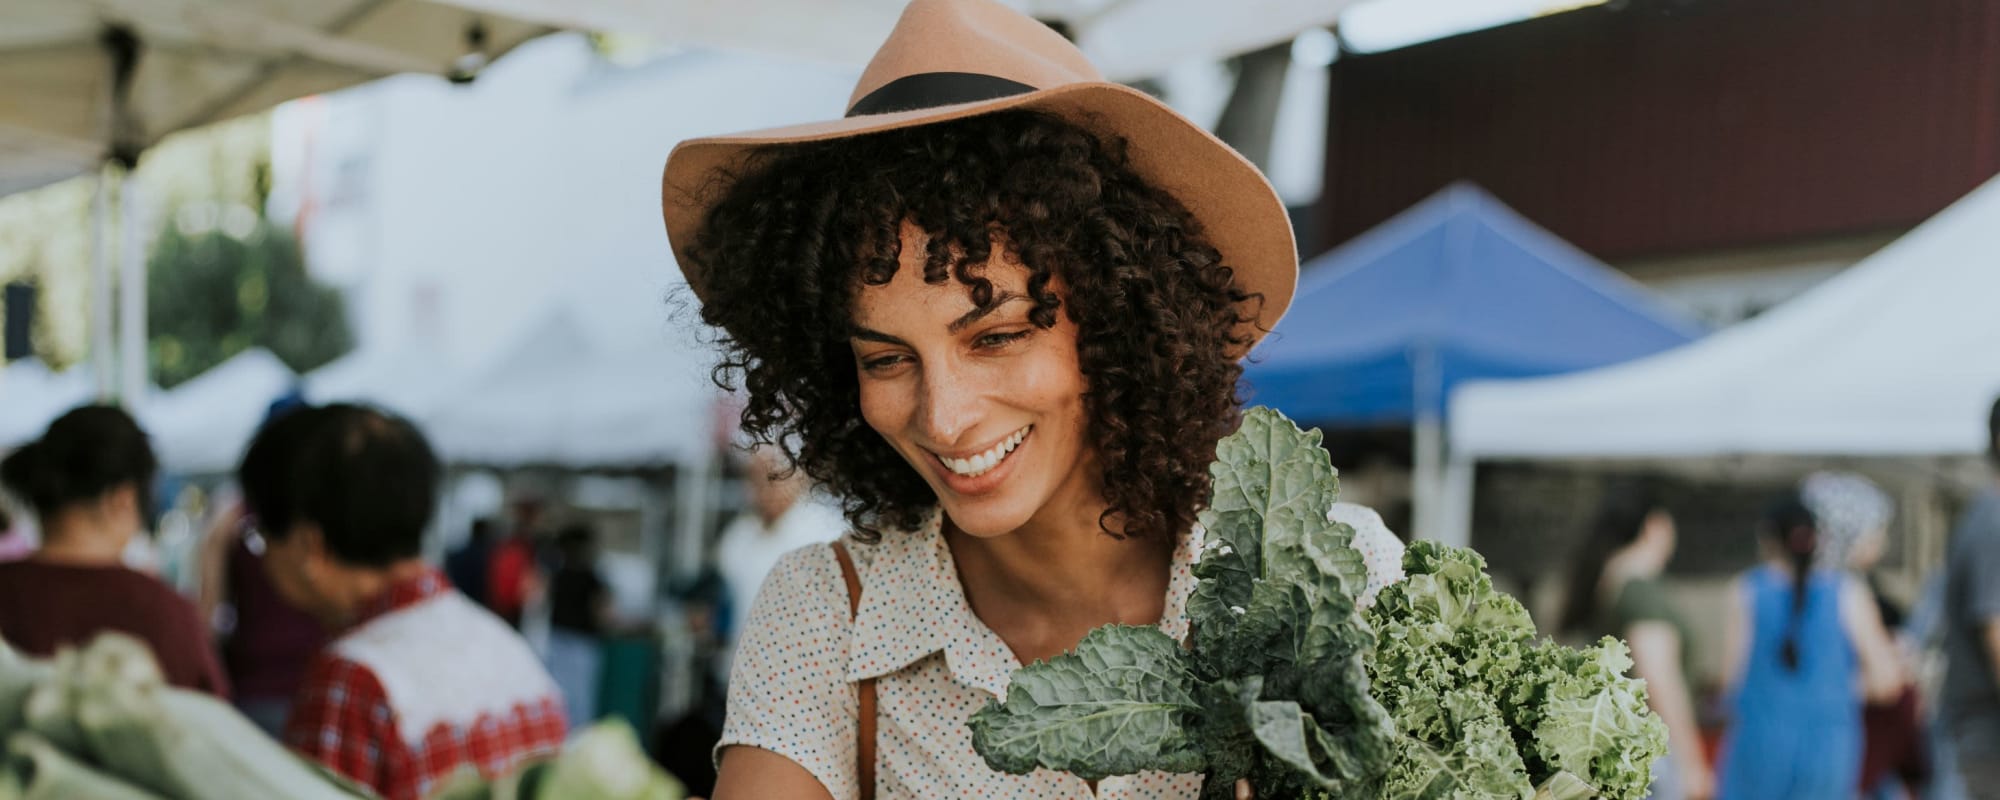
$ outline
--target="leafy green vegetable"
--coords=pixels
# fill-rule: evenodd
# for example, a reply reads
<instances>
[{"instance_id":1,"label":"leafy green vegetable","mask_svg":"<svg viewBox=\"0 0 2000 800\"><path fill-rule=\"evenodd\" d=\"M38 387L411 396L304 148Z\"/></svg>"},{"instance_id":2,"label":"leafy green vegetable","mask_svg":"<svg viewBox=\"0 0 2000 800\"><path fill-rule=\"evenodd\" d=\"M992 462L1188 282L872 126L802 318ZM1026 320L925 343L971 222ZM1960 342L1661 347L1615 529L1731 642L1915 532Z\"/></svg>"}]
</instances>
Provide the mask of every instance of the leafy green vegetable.
<instances>
[{"instance_id":1,"label":"leafy green vegetable","mask_svg":"<svg viewBox=\"0 0 2000 800\"><path fill-rule=\"evenodd\" d=\"M1494 590L1482 559L1472 551L1419 540L1405 554L1406 580L1385 589L1364 616L1379 636L1369 667L1377 693L1405 738L1385 786L1387 797L1509 798L1599 796L1616 800L1635 800L1647 793L1651 763L1666 750L1664 725L1646 708L1643 684L1623 676L1630 663L1623 644L1608 638L1593 648L1578 650L1537 639L1533 623L1518 601Z\"/></svg>"},{"instance_id":2,"label":"leafy green vegetable","mask_svg":"<svg viewBox=\"0 0 2000 800\"><path fill-rule=\"evenodd\" d=\"M1187 608L1191 633L1185 649L1155 628L1110 626L1091 632L1073 652L1016 671L1006 697L972 715L972 744L994 769L1019 774L1046 767L1093 779L1148 770L1206 773L1203 798L1230 798L1236 780L1248 777L1259 796L1417 800L1635 800L1646 792L1652 761L1665 751L1664 726L1646 709L1643 685L1622 675L1631 664L1623 645L1611 639L1581 651L1538 640L1527 609L1494 588L1477 553L1430 542L1414 542L1405 553L1405 580L1383 590L1365 613L1356 607L1367 573L1348 527L1328 520L1339 486L1316 431L1303 432L1277 412L1256 408L1218 446L1212 503L1200 516L1207 537Z\"/></svg>"},{"instance_id":3,"label":"leafy green vegetable","mask_svg":"<svg viewBox=\"0 0 2000 800\"><path fill-rule=\"evenodd\" d=\"M162 800L158 796L112 776L95 770L33 733L19 732L7 739L5 752L0 752L0 800Z\"/></svg>"},{"instance_id":4,"label":"leafy green vegetable","mask_svg":"<svg viewBox=\"0 0 2000 800\"><path fill-rule=\"evenodd\" d=\"M489 781L468 764L430 795L428 800L679 800L685 796L685 787L658 768L644 752L629 724L613 719L595 724L573 737L556 758L534 761Z\"/></svg>"},{"instance_id":5,"label":"leafy green vegetable","mask_svg":"<svg viewBox=\"0 0 2000 800\"><path fill-rule=\"evenodd\" d=\"M1188 601L1191 646L1185 649L1156 629L1112 626L1094 631L1074 651L1016 672L1007 697L972 716L973 745L994 769L1018 774L1041 768L1068 771L1088 779L1149 770L1208 772L1206 795L1226 797L1237 778L1247 777L1267 796L1295 796L1310 791L1352 792L1374 785L1389 763L1394 735L1387 713L1369 694L1362 656L1373 643L1352 600L1367 576L1348 527L1327 521L1337 494L1337 480L1316 432L1306 433L1269 409L1251 409L1238 432L1220 442L1212 473L1215 498L1200 516L1206 532L1204 555L1196 567L1197 587Z\"/></svg>"},{"instance_id":6,"label":"leafy green vegetable","mask_svg":"<svg viewBox=\"0 0 2000 800\"><path fill-rule=\"evenodd\" d=\"M1189 733L1190 717L1199 710L1192 692L1193 684L1181 646L1155 627L1113 626L1100 627L1087 635L1073 655L1058 658L1017 673L1007 699L1007 713L977 715L972 720L975 748L1000 770L1023 773L1042 767L1072 772L1089 780L1147 770L1183 772L1201 769L1202 761Z\"/></svg>"}]
</instances>

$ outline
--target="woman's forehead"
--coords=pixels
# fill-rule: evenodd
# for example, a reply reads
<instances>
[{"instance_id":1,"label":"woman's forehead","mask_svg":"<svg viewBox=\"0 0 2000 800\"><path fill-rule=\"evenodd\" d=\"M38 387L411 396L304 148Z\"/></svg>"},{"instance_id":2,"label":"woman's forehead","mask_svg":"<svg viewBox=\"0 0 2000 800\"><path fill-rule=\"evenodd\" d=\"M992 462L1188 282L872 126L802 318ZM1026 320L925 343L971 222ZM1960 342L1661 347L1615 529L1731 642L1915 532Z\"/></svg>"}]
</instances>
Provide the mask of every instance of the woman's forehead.
<instances>
[{"instance_id":1,"label":"woman's forehead","mask_svg":"<svg viewBox=\"0 0 2000 800\"><path fill-rule=\"evenodd\" d=\"M932 283L925 280L921 256L916 264L904 263L888 283L880 284L863 284L855 294L851 313L855 324L878 329L891 320L906 320L912 323L935 316L941 319L955 318L979 307L974 298L974 287L959 279L954 271L941 282ZM986 280L991 288L990 302L997 305L1012 297L1027 295L1029 270L1020 264L1002 261L997 256L984 264L971 266L967 271L969 277Z\"/></svg>"},{"instance_id":2,"label":"woman's forehead","mask_svg":"<svg viewBox=\"0 0 2000 800\"><path fill-rule=\"evenodd\" d=\"M906 316L920 308L943 314L956 314L976 308L972 285L958 279L956 266L948 271L946 279L933 284L925 279L930 237L921 227L906 221L902 228L897 270L888 282L880 284L861 283L854 296L852 315L856 323L867 326L870 320L879 320L891 315ZM966 276L990 283L993 303L1011 296L1027 294L1030 272L1002 236L996 236L985 262L967 265Z\"/></svg>"}]
</instances>

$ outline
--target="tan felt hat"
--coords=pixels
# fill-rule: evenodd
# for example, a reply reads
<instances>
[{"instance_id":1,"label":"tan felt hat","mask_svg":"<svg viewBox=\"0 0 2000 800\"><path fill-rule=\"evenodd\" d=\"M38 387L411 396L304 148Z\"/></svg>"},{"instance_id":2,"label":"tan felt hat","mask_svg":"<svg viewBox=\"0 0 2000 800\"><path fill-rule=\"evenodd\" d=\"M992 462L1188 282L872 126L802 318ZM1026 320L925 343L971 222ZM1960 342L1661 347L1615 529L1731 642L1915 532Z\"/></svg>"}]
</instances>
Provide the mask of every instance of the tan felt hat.
<instances>
[{"instance_id":1,"label":"tan felt hat","mask_svg":"<svg viewBox=\"0 0 2000 800\"><path fill-rule=\"evenodd\" d=\"M670 242L693 290L704 298L704 280L685 255L719 194L710 183L718 169L737 166L743 158L767 147L838 139L1018 109L1049 113L1097 133L1126 139L1131 166L1141 178L1171 194L1191 212L1245 290L1264 296L1257 336L1274 327L1293 297L1298 272L1297 255L1289 217L1274 189L1252 163L1194 123L1145 93L1105 80L1078 48L1052 29L993 0L913 0L861 76L843 119L684 141L670 152L663 178L663 211Z\"/></svg>"}]
</instances>

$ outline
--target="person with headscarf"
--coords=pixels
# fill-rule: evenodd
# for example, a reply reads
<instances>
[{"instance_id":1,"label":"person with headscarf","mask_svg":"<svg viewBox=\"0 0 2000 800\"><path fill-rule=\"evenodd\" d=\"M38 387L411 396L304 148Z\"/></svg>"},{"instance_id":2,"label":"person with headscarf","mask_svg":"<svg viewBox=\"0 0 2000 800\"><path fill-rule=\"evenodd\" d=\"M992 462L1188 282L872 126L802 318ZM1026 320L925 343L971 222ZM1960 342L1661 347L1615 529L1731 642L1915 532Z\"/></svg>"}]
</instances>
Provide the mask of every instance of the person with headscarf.
<instances>
[{"instance_id":1,"label":"person with headscarf","mask_svg":"<svg viewBox=\"0 0 2000 800\"><path fill-rule=\"evenodd\" d=\"M1884 490L1865 477L1852 473L1823 471L1810 474L1800 485L1800 498L1818 522L1821 535L1820 567L1827 570L1848 573L1860 580L1874 602L1886 630L1898 630L1905 612L1884 595L1874 569L1886 551L1888 526L1894 514L1894 503ZM1894 793L1894 784L1915 788L1928 781L1928 758L1923 746L1915 682L1906 681L1897 696L1886 702L1868 702L1863 708L1865 744L1860 786L1865 797L1875 797Z\"/></svg>"}]
</instances>

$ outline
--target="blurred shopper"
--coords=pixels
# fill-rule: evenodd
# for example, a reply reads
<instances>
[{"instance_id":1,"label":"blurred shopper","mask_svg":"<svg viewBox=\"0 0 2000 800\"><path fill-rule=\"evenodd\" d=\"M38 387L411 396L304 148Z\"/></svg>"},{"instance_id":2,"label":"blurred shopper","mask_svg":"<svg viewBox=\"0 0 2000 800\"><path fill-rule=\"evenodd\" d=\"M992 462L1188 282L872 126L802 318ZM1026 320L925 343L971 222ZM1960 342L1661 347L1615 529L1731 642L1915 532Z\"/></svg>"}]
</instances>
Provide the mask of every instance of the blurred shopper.
<instances>
[{"instance_id":1,"label":"blurred shopper","mask_svg":"<svg viewBox=\"0 0 2000 800\"><path fill-rule=\"evenodd\" d=\"M1885 629L1893 631L1900 627L1906 614L1883 594L1874 570L1887 548L1887 528L1894 514L1894 503L1884 491L1864 477L1852 473L1820 472L1808 476L1800 485L1800 498L1816 520L1821 542L1819 564L1827 570L1848 572L1858 578L1874 603ZM1901 797L1904 789L1920 789L1929 779L1929 766L1913 671L1906 669L1904 686L1892 701L1866 703L1863 718L1865 745L1860 786L1864 797Z\"/></svg>"},{"instance_id":2,"label":"blurred shopper","mask_svg":"<svg viewBox=\"0 0 2000 800\"><path fill-rule=\"evenodd\" d=\"M1873 601L1860 581L1842 571L1813 569L1821 542L1820 524L1796 492L1791 492L1773 508L1766 523L1763 563L1740 578L1732 588L1734 604L1726 629L1726 682L1732 693L1732 721L1719 761L1717 796L1723 800L1838 800L1858 796L1864 744L1861 701L1894 701L1904 683L1897 655Z\"/></svg>"},{"instance_id":3,"label":"blurred shopper","mask_svg":"<svg viewBox=\"0 0 2000 800\"><path fill-rule=\"evenodd\" d=\"M239 495L223 502L201 545L201 590L198 605L214 629L222 646L223 662L235 692L234 703L243 714L273 737L281 737L309 663L324 645L328 634L318 620L285 600L276 590L263 563L265 544ZM307 406L296 394L281 398L270 406L263 424Z\"/></svg>"},{"instance_id":4,"label":"blurred shopper","mask_svg":"<svg viewBox=\"0 0 2000 800\"><path fill-rule=\"evenodd\" d=\"M311 661L324 645L328 634L319 621L282 598L262 563L266 544L240 504L233 504L220 514L204 543L204 597L201 604L221 643L223 663L235 693L234 703L243 714L274 737L282 736L294 699Z\"/></svg>"},{"instance_id":5,"label":"blurred shopper","mask_svg":"<svg viewBox=\"0 0 2000 800\"><path fill-rule=\"evenodd\" d=\"M711 790L717 777L711 755L721 736L725 719L727 680L741 632L764 580L785 554L800 547L834 540L848 528L839 511L812 498L810 481L801 473L789 470L781 452L767 445L752 449L743 466L747 506L725 528L718 540L712 564L678 592L689 629L698 642L713 642L712 656L704 657L698 643L695 664L710 671L696 680L697 696L688 713L661 726L654 736L654 749L665 766L689 785L690 791L700 795Z\"/></svg>"},{"instance_id":6,"label":"blurred shopper","mask_svg":"<svg viewBox=\"0 0 2000 800\"><path fill-rule=\"evenodd\" d=\"M1940 701L1942 721L1951 738L1957 764L1969 797L1979 800L2000 799L2000 485L1989 484L1958 524L1950 541L1944 587L1943 630L1946 673ZM1995 465L2000 467L2000 399L1996 401L1989 414L1987 449Z\"/></svg>"},{"instance_id":7,"label":"blurred shopper","mask_svg":"<svg viewBox=\"0 0 2000 800\"><path fill-rule=\"evenodd\" d=\"M445 572L457 589L474 601L491 608L488 586L490 569L495 543L495 521L482 517L471 524L467 541L446 557Z\"/></svg>"},{"instance_id":8,"label":"blurred shopper","mask_svg":"<svg viewBox=\"0 0 2000 800\"><path fill-rule=\"evenodd\" d=\"M487 606L517 630L521 628L529 604L537 600L543 585L543 577L537 562L536 548L543 507L540 497L519 497L513 503L513 525L507 537L493 547L488 569Z\"/></svg>"},{"instance_id":9,"label":"blurred shopper","mask_svg":"<svg viewBox=\"0 0 2000 800\"><path fill-rule=\"evenodd\" d=\"M835 539L848 528L839 511L810 497L810 483L801 472L790 470L777 449L763 445L751 451L745 470L749 506L728 525L718 542L717 563L729 594L718 675L727 675L742 626L739 621L747 618L760 586L782 556L798 548Z\"/></svg>"},{"instance_id":10,"label":"blurred shopper","mask_svg":"<svg viewBox=\"0 0 2000 800\"><path fill-rule=\"evenodd\" d=\"M25 560L0 565L0 636L25 653L48 655L60 647L83 645L99 633L118 630L148 643L169 683L227 697L228 685L194 605L157 579L125 567L122 558L138 533L145 527L157 462L146 435L125 411L112 406L83 406L55 419L41 438L22 447L0 462L0 483L34 509L43 536L40 548Z\"/></svg>"},{"instance_id":11,"label":"blurred shopper","mask_svg":"<svg viewBox=\"0 0 2000 800\"><path fill-rule=\"evenodd\" d=\"M1612 635L1626 640L1631 647L1636 675L1647 682L1649 704L1668 726L1669 754L1654 766L1655 783L1649 796L1658 800L1694 800L1713 796L1713 776L1706 759L1696 715L1691 679L1696 661L1692 630L1659 579L1677 546L1673 516L1650 493L1637 489L1616 491L1601 508L1573 566L1563 630L1590 638Z\"/></svg>"},{"instance_id":12,"label":"blurred shopper","mask_svg":"<svg viewBox=\"0 0 2000 800\"><path fill-rule=\"evenodd\" d=\"M490 778L558 748L566 731L561 702L546 670L517 634L451 587L444 575L421 559L422 535L437 502L441 468L422 434L405 420L350 404L294 411L265 427L253 441L238 472L247 501L267 542L265 563L280 594L334 630L334 640L314 659L287 726L286 741L301 753L373 789L387 800L415 800L431 795L450 775L469 767Z\"/></svg>"},{"instance_id":13,"label":"blurred shopper","mask_svg":"<svg viewBox=\"0 0 2000 800\"><path fill-rule=\"evenodd\" d=\"M560 562L550 582L550 639L547 657L550 670L563 694L567 716L572 726L585 725L597 718L599 686L604 661L603 636L609 622L612 596L597 570L595 534L588 526L573 523L559 531L556 538Z\"/></svg>"}]
</instances>

